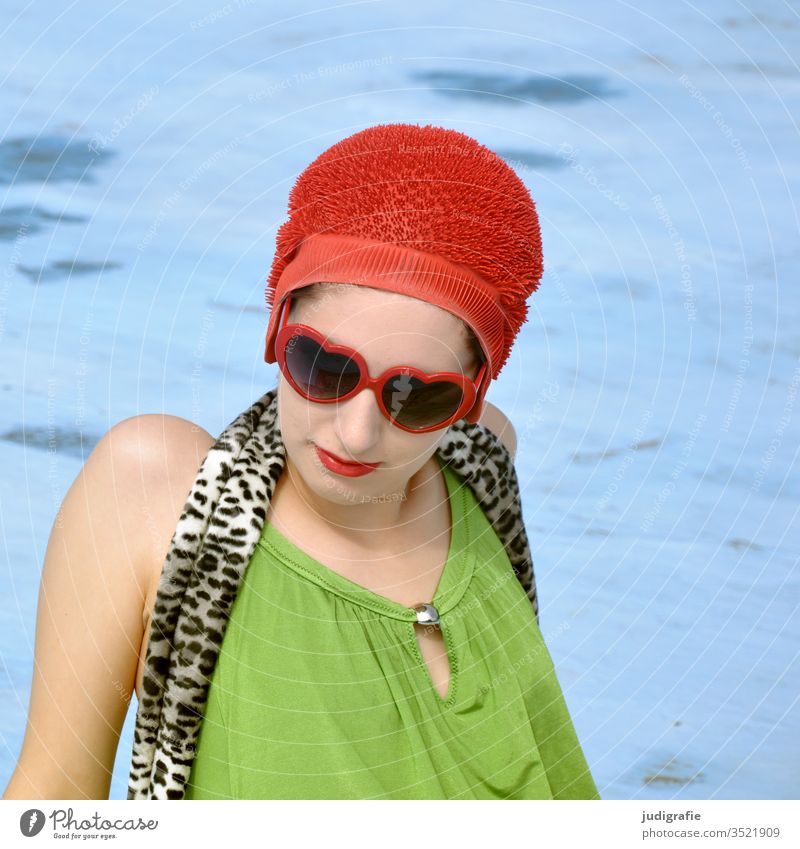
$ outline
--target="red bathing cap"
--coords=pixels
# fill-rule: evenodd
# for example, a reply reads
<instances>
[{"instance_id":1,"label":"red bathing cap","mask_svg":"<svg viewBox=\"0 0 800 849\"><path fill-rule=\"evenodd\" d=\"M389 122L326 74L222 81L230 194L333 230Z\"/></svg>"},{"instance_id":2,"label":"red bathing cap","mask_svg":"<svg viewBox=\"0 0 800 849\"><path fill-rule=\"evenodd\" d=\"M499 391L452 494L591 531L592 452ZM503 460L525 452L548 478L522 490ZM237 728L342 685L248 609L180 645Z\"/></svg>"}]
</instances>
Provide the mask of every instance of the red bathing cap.
<instances>
[{"instance_id":1,"label":"red bathing cap","mask_svg":"<svg viewBox=\"0 0 800 849\"><path fill-rule=\"evenodd\" d=\"M527 297L537 290L543 270L540 229L534 202L523 182L501 157L463 132L429 125L387 124L373 126L343 139L323 152L300 174L289 195L289 218L278 230L276 251L265 295L270 312L266 338L265 362L276 362L274 347L281 302L293 290L319 282L359 284L415 297L450 311L468 324L481 343L491 379L498 377L520 328L527 319Z\"/></svg>"}]
</instances>

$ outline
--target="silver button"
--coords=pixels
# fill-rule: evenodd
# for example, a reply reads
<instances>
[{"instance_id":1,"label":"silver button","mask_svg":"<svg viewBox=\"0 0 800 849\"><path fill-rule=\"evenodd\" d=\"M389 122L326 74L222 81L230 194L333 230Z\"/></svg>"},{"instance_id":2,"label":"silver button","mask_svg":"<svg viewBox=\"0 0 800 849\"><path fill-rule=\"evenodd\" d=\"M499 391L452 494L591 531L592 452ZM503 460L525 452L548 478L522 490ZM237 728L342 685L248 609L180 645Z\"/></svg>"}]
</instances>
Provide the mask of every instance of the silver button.
<instances>
[{"instance_id":1,"label":"silver button","mask_svg":"<svg viewBox=\"0 0 800 849\"><path fill-rule=\"evenodd\" d=\"M417 614L417 620L419 624L428 624L435 625L440 623L439 614L437 610L432 604L426 603L421 603L413 607Z\"/></svg>"}]
</instances>

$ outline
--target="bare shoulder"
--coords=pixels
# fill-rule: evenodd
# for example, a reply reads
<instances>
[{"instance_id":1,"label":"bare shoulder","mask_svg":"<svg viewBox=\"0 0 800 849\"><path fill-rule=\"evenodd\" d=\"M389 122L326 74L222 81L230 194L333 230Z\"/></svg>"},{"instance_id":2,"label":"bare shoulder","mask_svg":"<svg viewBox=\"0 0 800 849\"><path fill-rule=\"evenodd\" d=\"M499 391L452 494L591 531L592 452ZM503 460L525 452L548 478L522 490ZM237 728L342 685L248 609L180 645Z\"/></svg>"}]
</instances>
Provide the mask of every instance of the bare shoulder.
<instances>
[{"instance_id":1,"label":"bare shoulder","mask_svg":"<svg viewBox=\"0 0 800 849\"><path fill-rule=\"evenodd\" d=\"M513 461L516 455L517 443L516 433L512 424L505 414L496 406L485 400L483 412L478 423L486 427L498 436L510 453Z\"/></svg>"},{"instance_id":2,"label":"bare shoulder","mask_svg":"<svg viewBox=\"0 0 800 849\"><path fill-rule=\"evenodd\" d=\"M117 449L130 456L134 456L146 465L154 462L158 464L168 459L174 462L179 462L183 459L191 461L198 457L202 461L215 440L206 430L189 420L176 416L160 414L140 414L120 421L111 428L103 438Z\"/></svg>"},{"instance_id":3,"label":"bare shoulder","mask_svg":"<svg viewBox=\"0 0 800 849\"><path fill-rule=\"evenodd\" d=\"M49 538L42 573L37 611L35 653L26 732L16 767L3 798L24 799L107 798L120 733L134 688L141 679L142 642L147 632L144 621L170 540L197 470L213 440L208 433L187 421L173 416L143 415L123 420L108 430L96 445L65 496Z\"/></svg>"},{"instance_id":4,"label":"bare shoulder","mask_svg":"<svg viewBox=\"0 0 800 849\"><path fill-rule=\"evenodd\" d=\"M159 554L164 540L153 533L153 525L158 523L161 516L171 523L175 505L182 508L197 471L215 440L207 431L189 420L177 416L157 414L142 414L125 419L114 425L102 438L95 451L104 454L103 466L113 470L115 490L124 491L126 501L135 507L139 514L138 518L149 528Z\"/></svg>"},{"instance_id":5,"label":"bare shoulder","mask_svg":"<svg viewBox=\"0 0 800 849\"><path fill-rule=\"evenodd\" d=\"M215 439L209 432L191 421L177 416L158 414L143 414L121 420L108 431L96 449L108 452L110 464L117 470L116 488L124 489L137 515L135 522L144 533L145 547L143 554L148 588L155 588L175 528L197 473Z\"/></svg>"}]
</instances>

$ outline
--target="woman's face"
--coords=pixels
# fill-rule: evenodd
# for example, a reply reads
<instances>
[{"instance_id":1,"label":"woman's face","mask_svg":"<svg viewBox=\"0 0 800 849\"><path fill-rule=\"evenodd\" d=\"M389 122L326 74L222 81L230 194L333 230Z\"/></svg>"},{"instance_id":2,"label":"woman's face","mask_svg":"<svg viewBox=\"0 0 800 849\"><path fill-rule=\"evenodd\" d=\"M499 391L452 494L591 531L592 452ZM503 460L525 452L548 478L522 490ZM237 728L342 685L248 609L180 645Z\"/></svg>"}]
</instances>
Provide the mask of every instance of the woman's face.
<instances>
[{"instance_id":1,"label":"woman's face","mask_svg":"<svg viewBox=\"0 0 800 849\"><path fill-rule=\"evenodd\" d=\"M382 415L373 391L368 388L341 403L325 404L309 401L298 394L279 371L278 396L279 423L288 458L310 490L323 498L341 504L353 503L361 497L404 493L411 477L430 459L447 433L447 428L419 434L409 433L393 425ZM392 366L411 365L429 373L441 371L457 372L474 379L478 369L471 354L462 322L451 313L415 298L362 286L342 286L322 289L313 296L294 299L288 321L309 325L335 343L354 348L363 356L371 376L378 376ZM357 478L334 473L319 460L317 446L347 461L382 464L375 470Z\"/></svg>"}]
</instances>

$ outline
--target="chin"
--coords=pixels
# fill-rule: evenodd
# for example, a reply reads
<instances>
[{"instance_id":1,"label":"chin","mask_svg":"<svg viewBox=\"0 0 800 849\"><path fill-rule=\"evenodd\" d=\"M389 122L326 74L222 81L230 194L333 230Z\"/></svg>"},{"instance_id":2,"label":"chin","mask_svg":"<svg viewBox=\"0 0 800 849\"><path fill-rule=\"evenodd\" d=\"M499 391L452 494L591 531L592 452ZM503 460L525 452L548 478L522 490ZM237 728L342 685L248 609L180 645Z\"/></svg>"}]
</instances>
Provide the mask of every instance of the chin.
<instances>
[{"instance_id":1,"label":"chin","mask_svg":"<svg viewBox=\"0 0 800 849\"><path fill-rule=\"evenodd\" d=\"M407 481L402 485L389 484L387 489L387 480L378 478L383 467L363 475L352 477L338 474L327 468L318 457L314 441L310 441L304 444L302 452L303 463L298 469L304 480L306 486L321 498L338 505L347 505L371 503L373 504L405 501ZM395 477L398 472L397 466L392 466Z\"/></svg>"}]
</instances>

